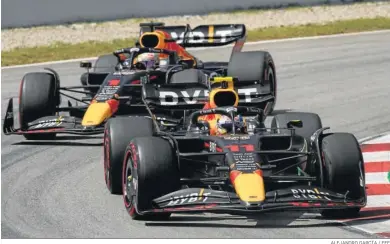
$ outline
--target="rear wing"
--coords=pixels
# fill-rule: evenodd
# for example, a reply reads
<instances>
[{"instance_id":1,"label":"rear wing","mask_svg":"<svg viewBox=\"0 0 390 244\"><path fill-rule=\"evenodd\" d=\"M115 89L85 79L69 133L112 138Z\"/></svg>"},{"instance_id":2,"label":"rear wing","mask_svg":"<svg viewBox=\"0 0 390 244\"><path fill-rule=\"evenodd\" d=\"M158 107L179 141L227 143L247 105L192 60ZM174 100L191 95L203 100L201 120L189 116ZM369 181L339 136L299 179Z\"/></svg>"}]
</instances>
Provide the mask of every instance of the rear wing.
<instances>
[{"instance_id":1,"label":"rear wing","mask_svg":"<svg viewBox=\"0 0 390 244\"><path fill-rule=\"evenodd\" d=\"M180 84L166 84L158 86L158 87L151 84L144 84L142 88L142 93L146 103L154 107L170 109L174 110L179 109L202 109L210 99L210 89L207 85L198 83L184 83ZM257 107L266 110L269 103L273 103L275 99L268 89L262 89L262 87L257 84L238 82L234 85L234 89L238 96L238 106L244 106Z\"/></svg>"},{"instance_id":2,"label":"rear wing","mask_svg":"<svg viewBox=\"0 0 390 244\"><path fill-rule=\"evenodd\" d=\"M140 36L145 32L152 32L156 30L161 30L167 32L172 38L172 40L183 47L211 47L227 45L236 42L236 43L240 42L241 48L246 38L246 28L244 24L229 24L207 25L200 25L193 29L189 25L167 26L163 23L155 23L140 23Z\"/></svg>"}]
</instances>

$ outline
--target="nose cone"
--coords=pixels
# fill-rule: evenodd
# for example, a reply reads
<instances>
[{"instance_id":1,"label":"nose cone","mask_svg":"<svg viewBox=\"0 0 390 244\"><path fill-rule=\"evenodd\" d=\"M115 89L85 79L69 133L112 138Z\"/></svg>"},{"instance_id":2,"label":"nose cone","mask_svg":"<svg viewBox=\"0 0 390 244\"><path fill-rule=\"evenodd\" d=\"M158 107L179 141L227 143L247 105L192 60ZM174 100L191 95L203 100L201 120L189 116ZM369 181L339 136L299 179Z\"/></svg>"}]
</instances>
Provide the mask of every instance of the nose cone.
<instances>
[{"instance_id":1,"label":"nose cone","mask_svg":"<svg viewBox=\"0 0 390 244\"><path fill-rule=\"evenodd\" d=\"M112 115L111 108L109 104L105 102L101 103L99 103L95 102L95 103L90 104L83 118L82 122L82 126L96 126L100 125L108 118Z\"/></svg>"},{"instance_id":2,"label":"nose cone","mask_svg":"<svg viewBox=\"0 0 390 244\"><path fill-rule=\"evenodd\" d=\"M261 202L265 200L265 192L264 183L261 170L259 170L249 173L244 173L236 170L232 170L230 174L230 178L233 185L237 194L242 201L247 202Z\"/></svg>"}]
</instances>

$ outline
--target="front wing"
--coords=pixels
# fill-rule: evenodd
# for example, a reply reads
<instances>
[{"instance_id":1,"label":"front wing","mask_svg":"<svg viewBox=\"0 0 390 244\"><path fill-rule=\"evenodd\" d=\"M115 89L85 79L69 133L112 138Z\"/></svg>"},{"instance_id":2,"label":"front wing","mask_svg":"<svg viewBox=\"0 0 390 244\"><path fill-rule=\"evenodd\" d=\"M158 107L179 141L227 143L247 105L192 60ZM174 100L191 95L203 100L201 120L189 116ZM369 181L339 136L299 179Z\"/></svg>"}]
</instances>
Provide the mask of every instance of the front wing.
<instances>
[{"instance_id":1,"label":"front wing","mask_svg":"<svg viewBox=\"0 0 390 244\"><path fill-rule=\"evenodd\" d=\"M3 131L5 135L10 135L14 134L18 135L29 134L51 134L49 133L88 135L100 134L104 132L104 126L102 125L98 127L91 128L91 127L84 128L81 124L81 120L79 118L68 116L48 116L41 118L29 123L27 130L16 129L14 127L13 102L12 97L9 101L6 114L4 121L3 127Z\"/></svg>"},{"instance_id":2,"label":"front wing","mask_svg":"<svg viewBox=\"0 0 390 244\"><path fill-rule=\"evenodd\" d=\"M294 211L304 211L330 209L362 208L366 206L366 198L356 199L349 199L347 194L336 193L323 188L307 186L298 186L289 188L272 191L267 192L264 202L258 203L252 203L242 202L235 193L199 188L192 188L180 190L155 199L152 201L154 208L146 211L140 212L140 214L175 213L205 212L234 214L238 214L242 215L255 213L283 211L287 210Z\"/></svg>"}]
</instances>

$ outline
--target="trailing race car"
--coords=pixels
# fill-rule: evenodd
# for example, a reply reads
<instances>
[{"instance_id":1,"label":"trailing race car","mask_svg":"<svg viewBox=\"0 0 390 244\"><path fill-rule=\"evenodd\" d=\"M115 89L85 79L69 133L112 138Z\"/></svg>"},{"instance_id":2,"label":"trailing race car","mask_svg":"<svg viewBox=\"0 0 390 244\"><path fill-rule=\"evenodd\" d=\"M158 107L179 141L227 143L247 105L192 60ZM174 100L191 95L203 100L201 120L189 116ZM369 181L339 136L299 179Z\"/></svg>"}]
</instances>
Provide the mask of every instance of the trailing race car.
<instances>
[{"instance_id":1,"label":"trailing race car","mask_svg":"<svg viewBox=\"0 0 390 244\"><path fill-rule=\"evenodd\" d=\"M237 94L234 89L232 78L218 77L211 83L210 100L205 109L198 110L190 114L187 120L177 125L176 130L168 133L157 126L156 116L151 113L149 117L131 117L110 119L106 126L105 141L105 177L108 188L117 192L122 189L125 207L133 219L152 219L169 217L171 213L190 212L206 212L244 214L262 212L292 210L320 210L323 215L331 217L356 215L366 204L365 174L363 160L359 145L354 135L347 133L323 133L328 127L323 128L320 117L313 113L291 112L274 116L271 128L266 128L264 124L265 115L261 108L238 106ZM145 106L151 106L152 102L145 99ZM122 150L123 154L117 153ZM125 160L114 160L118 158Z\"/></svg>"},{"instance_id":2,"label":"trailing race car","mask_svg":"<svg viewBox=\"0 0 390 244\"><path fill-rule=\"evenodd\" d=\"M51 72L39 72L27 73L22 79L19 97L19 109L20 129L14 129L13 103L10 99L3 127L4 134L22 134L28 139L54 139L57 133L86 134L95 134L102 133L107 119L112 117L126 115L149 115L142 104L141 88L148 85L148 96L158 101L162 105L167 107L178 104L198 104L199 109L208 97L208 81L210 77L227 75L237 77L236 89L239 96L239 105L250 105L262 108L269 114L273 109L276 101L276 79L275 66L271 55L264 51L240 52L246 37L245 25L220 25L200 26L192 30L187 26L168 26L149 24L143 24L141 29L141 33L137 47L120 49L112 53L115 59L114 68L110 66L108 60L103 57L97 60L93 72L89 72L92 67L91 62L81 62L81 67L89 69L82 79L84 84L80 86L61 87L59 75L53 70L46 69ZM187 52L184 47L217 46L225 45L236 42L229 62L203 62ZM73 106L69 101L67 107L61 107L61 95L87 104L83 106ZM80 99L65 93L65 91L86 94L84 98ZM109 71L101 69L105 64L109 66ZM70 112L66 116L58 114L61 112Z\"/></svg>"}]
</instances>

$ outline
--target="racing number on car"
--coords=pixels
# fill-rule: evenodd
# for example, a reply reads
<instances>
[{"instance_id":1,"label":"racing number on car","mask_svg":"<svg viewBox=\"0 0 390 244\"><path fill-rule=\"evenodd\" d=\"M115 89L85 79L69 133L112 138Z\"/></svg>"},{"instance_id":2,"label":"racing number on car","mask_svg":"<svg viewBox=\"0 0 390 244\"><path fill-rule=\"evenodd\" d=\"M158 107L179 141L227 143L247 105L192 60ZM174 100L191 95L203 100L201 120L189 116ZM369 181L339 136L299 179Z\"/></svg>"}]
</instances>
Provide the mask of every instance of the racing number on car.
<instances>
[{"instance_id":1,"label":"racing number on car","mask_svg":"<svg viewBox=\"0 0 390 244\"><path fill-rule=\"evenodd\" d=\"M247 152L253 152L254 150L254 146L250 144L235 145L233 144L234 145L229 145L224 147L228 149L232 152L239 152L240 150L240 148L245 148L243 149Z\"/></svg>"}]
</instances>

